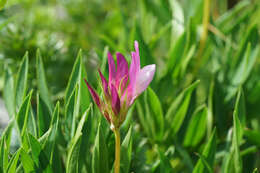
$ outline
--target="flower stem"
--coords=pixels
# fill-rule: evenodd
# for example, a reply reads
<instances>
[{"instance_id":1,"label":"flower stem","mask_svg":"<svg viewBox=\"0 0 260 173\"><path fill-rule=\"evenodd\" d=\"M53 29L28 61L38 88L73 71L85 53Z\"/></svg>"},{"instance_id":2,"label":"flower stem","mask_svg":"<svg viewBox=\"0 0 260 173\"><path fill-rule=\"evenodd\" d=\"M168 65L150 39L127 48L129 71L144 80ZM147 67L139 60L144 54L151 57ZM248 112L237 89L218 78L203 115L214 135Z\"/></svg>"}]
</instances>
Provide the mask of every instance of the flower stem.
<instances>
[{"instance_id":1,"label":"flower stem","mask_svg":"<svg viewBox=\"0 0 260 173\"><path fill-rule=\"evenodd\" d=\"M120 173L120 135L119 128L115 128L114 132L115 136L115 143L116 141L115 148L115 162L114 169L114 173Z\"/></svg>"}]
</instances>

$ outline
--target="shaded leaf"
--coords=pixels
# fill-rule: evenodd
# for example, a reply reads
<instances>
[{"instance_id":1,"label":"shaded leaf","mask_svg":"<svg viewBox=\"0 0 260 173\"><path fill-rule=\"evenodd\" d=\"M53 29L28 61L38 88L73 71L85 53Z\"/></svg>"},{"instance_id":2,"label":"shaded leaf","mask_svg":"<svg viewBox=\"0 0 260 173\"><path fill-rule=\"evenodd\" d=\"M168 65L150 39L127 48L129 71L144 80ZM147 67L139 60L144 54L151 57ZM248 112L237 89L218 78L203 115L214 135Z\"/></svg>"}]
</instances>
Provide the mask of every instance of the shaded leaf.
<instances>
[{"instance_id":1,"label":"shaded leaf","mask_svg":"<svg viewBox=\"0 0 260 173\"><path fill-rule=\"evenodd\" d=\"M203 106L198 107L194 112L191 118L187 127L186 134L184 140L184 146L196 146L201 140L205 134L206 133L207 119L207 108L204 104Z\"/></svg>"},{"instance_id":2,"label":"shaded leaf","mask_svg":"<svg viewBox=\"0 0 260 173\"><path fill-rule=\"evenodd\" d=\"M204 149L203 150L202 154L204 162L204 164L201 158L198 160L196 165L193 171L193 173L198 173L209 172L209 170L212 170L215 157L216 147L216 130L214 129L211 136L208 141ZM208 166L205 166L205 162L207 163ZM206 167L210 167L212 169L210 169Z\"/></svg>"}]
</instances>

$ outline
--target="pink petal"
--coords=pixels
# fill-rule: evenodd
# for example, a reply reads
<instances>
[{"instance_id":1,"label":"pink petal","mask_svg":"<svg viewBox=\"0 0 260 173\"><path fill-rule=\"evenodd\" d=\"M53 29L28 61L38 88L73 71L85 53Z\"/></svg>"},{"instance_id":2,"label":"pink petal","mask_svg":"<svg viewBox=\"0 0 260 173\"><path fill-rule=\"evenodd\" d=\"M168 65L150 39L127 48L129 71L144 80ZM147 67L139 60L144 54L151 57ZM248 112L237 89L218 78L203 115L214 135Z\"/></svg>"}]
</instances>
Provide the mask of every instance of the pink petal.
<instances>
[{"instance_id":1,"label":"pink petal","mask_svg":"<svg viewBox=\"0 0 260 173\"><path fill-rule=\"evenodd\" d=\"M95 91L89 84L86 80L85 78L84 80L92 97L94 101L101 111L102 108L101 107L101 101L98 95Z\"/></svg>"},{"instance_id":2,"label":"pink petal","mask_svg":"<svg viewBox=\"0 0 260 173\"><path fill-rule=\"evenodd\" d=\"M109 85L110 87L112 82L113 84L115 81L116 73L116 69L115 65L114 60L110 52L108 52L108 58L109 72Z\"/></svg>"},{"instance_id":3,"label":"pink petal","mask_svg":"<svg viewBox=\"0 0 260 173\"><path fill-rule=\"evenodd\" d=\"M148 65L142 68L139 72L137 76L135 89L134 98L135 98L143 92L148 86L152 80L153 79L156 67L155 64L151 64L153 65Z\"/></svg>"},{"instance_id":4,"label":"pink petal","mask_svg":"<svg viewBox=\"0 0 260 173\"><path fill-rule=\"evenodd\" d=\"M111 85L111 99L112 99L111 101L112 105L112 109L116 116L117 115L118 115L120 111L120 99L118 95L118 93L115 86L112 84Z\"/></svg>"},{"instance_id":5,"label":"pink petal","mask_svg":"<svg viewBox=\"0 0 260 173\"><path fill-rule=\"evenodd\" d=\"M101 80L102 84L102 87L105 94L107 97L109 94L108 87L108 83L104 76L103 75L100 70L98 70Z\"/></svg>"},{"instance_id":6,"label":"pink petal","mask_svg":"<svg viewBox=\"0 0 260 173\"><path fill-rule=\"evenodd\" d=\"M137 41L135 41L134 44L135 47L136 57L138 57L137 61L138 59L136 66L137 64L137 66L140 70L140 59L139 50L139 46Z\"/></svg>"},{"instance_id":7,"label":"pink petal","mask_svg":"<svg viewBox=\"0 0 260 173\"><path fill-rule=\"evenodd\" d=\"M139 42L135 41L135 49L136 51L131 53L132 57L132 60L129 71L130 82L135 83L136 77L140 69L140 59L139 52L138 43Z\"/></svg>"},{"instance_id":8,"label":"pink petal","mask_svg":"<svg viewBox=\"0 0 260 173\"><path fill-rule=\"evenodd\" d=\"M118 91L120 85L121 83L121 90L123 90L124 89L128 79L128 64L124 56L120 53L116 53L117 59L117 64L116 81L116 87Z\"/></svg>"}]
</instances>

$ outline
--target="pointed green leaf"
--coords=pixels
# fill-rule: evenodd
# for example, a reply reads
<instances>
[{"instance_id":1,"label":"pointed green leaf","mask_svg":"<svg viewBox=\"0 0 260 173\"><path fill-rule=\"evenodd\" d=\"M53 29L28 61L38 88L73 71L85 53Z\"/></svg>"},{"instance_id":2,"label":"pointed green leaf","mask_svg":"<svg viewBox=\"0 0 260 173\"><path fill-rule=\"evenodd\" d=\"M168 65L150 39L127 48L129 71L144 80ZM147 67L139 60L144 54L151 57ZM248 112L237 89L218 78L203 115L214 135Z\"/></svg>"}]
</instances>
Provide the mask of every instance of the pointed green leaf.
<instances>
[{"instance_id":1,"label":"pointed green leaf","mask_svg":"<svg viewBox=\"0 0 260 173\"><path fill-rule=\"evenodd\" d=\"M53 102L52 104L49 92L47 85L45 74L44 66L42 60L41 53L40 55L40 51L38 48L36 55L36 64L37 80L37 85L39 93L44 103L48 106L49 110L53 110Z\"/></svg>"},{"instance_id":2,"label":"pointed green leaf","mask_svg":"<svg viewBox=\"0 0 260 173\"><path fill-rule=\"evenodd\" d=\"M194 112L188 125L187 128L186 134L184 140L184 146L190 146L195 147L201 140L205 134L206 133L207 119L207 108L204 104L203 106L198 107Z\"/></svg>"},{"instance_id":3,"label":"pointed green leaf","mask_svg":"<svg viewBox=\"0 0 260 173\"><path fill-rule=\"evenodd\" d=\"M66 173L78 173L79 171L78 160L80 153L80 147L82 138L82 134L81 133L78 137L73 143L70 149L67 160Z\"/></svg>"},{"instance_id":4,"label":"pointed green leaf","mask_svg":"<svg viewBox=\"0 0 260 173\"><path fill-rule=\"evenodd\" d=\"M15 92L16 108L20 108L21 105L26 94L27 87L28 69L28 52L26 52L24 56L19 69L18 74L15 85Z\"/></svg>"},{"instance_id":5,"label":"pointed green leaf","mask_svg":"<svg viewBox=\"0 0 260 173\"><path fill-rule=\"evenodd\" d=\"M132 147L132 126L131 126L128 131L128 132L125 137L122 143L121 148L121 158L120 169L122 173L128 173L130 168L131 161Z\"/></svg>"},{"instance_id":6,"label":"pointed green leaf","mask_svg":"<svg viewBox=\"0 0 260 173\"><path fill-rule=\"evenodd\" d=\"M8 164L8 159L10 147L12 132L14 122L12 118L8 125L1 135L0 144L0 171L2 171L2 172L6 171Z\"/></svg>"},{"instance_id":7,"label":"pointed green leaf","mask_svg":"<svg viewBox=\"0 0 260 173\"><path fill-rule=\"evenodd\" d=\"M67 129L67 134L70 134L70 138L72 138L74 136L76 123L76 119L78 115L79 112L78 107L79 102L78 97L78 85L76 85L69 99L68 100L67 104L65 108L65 117Z\"/></svg>"},{"instance_id":8,"label":"pointed green leaf","mask_svg":"<svg viewBox=\"0 0 260 173\"><path fill-rule=\"evenodd\" d=\"M209 173L213 173L213 170L210 166L208 162L204 156L199 154L198 152L197 154L200 158L200 159L202 162L204 166L205 168L206 166L206 168Z\"/></svg>"},{"instance_id":9,"label":"pointed green leaf","mask_svg":"<svg viewBox=\"0 0 260 173\"><path fill-rule=\"evenodd\" d=\"M38 136L42 136L49 128L51 121L51 115L50 111L48 107L44 101L38 93L37 95L37 116L38 132Z\"/></svg>"},{"instance_id":10,"label":"pointed green leaf","mask_svg":"<svg viewBox=\"0 0 260 173\"><path fill-rule=\"evenodd\" d=\"M48 172L48 173L52 172L50 162L49 160L50 158L46 156L45 152L42 150L42 146L41 145L35 137L30 134L28 134L27 137L30 144L31 154L32 152L32 158L34 161L34 162L38 169L44 172Z\"/></svg>"},{"instance_id":11,"label":"pointed green leaf","mask_svg":"<svg viewBox=\"0 0 260 173\"><path fill-rule=\"evenodd\" d=\"M80 87L79 88L79 91L80 103L81 111L85 111L87 108L90 102L89 99L89 95L85 84L83 79L86 78L86 73L82 60L82 51L80 50L78 54L77 58L74 64L72 72L69 80L68 85L66 89L65 98L65 103L67 104L70 97L71 96L76 85L77 83Z\"/></svg>"},{"instance_id":12,"label":"pointed green leaf","mask_svg":"<svg viewBox=\"0 0 260 173\"><path fill-rule=\"evenodd\" d=\"M212 170L215 157L216 147L216 130L214 129L211 136L208 141L202 153L203 159L211 169L210 170ZM204 164L201 158L197 161L197 163L193 171L193 173L204 173L209 172L208 168L205 165L205 163Z\"/></svg>"},{"instance_id":13,"label":"pointed green leaf","mask_svg":"<svg viewBox=\"0 0 260 173\"><path fill-rule=\"evenodd\" d=\"M14 155L12 157L8 165L7 172L8 173L16 173L16 168L17 164L20 154L21 150L19 148Z\"/></svg>"},{"instance_id":14,"label":"pointed green leaf","mask_svg":"<svg viewBox=\"0 0 260 173\"><path fill-rule=\"evenodd\" d=\"M14 88L14 80L10 69L8 68L5 69L4 82L3 99L4 99L7 110L10 117L12 117L14 116L16 111L15 109L15 105Z\"/></svg>"},{"instance_id":15,"label":"pointed green leaf","mask_svg":"<svg viewBox=\"0 0 260 173\"><path fill-rule=\"evenodd\" d=\"M18 127L20 134L21 138L23 136L25 131L27 127L28 120L29 114L31 112L29 112L31 104L31 99L33 91L31 91L26 97L23 102L19 110L17 116L16 114L16 119Z\"/></svg>"},{"instance_id":16,"label":"pointed green leaf","mask_svg":"<svg viewBox=\"0 0 260 173\"><path fill-rule=\"evenodd\" d=\"M241 173L242 171L242 162L240 154L240 149L239 149L242 138L243 133L240 122L238 117L239 111L238 107L236 107L233 114L233 132L232 147L234 147L234 164L235 170L237 173ZM236 105L238 105L239 100L238 99ZM239 98L239 95L238 96Z\"/></svg>"},{"instance_id":17,"label":"pointed green leaf","mask_svg":"<svg viewBox=\"0 0 260 173\"><path fill-rule=\"evenodd\" d=\"M162 140L164 133L164 120L162 107L160 101L154 91L150 88L148 88L146 98L145 96L146 110L147 118L152 118L153 120L153 126L155 129L156 134L154 134L158 140Z\"/></svg>"},{"instance_id":18,"label":"pointed green leaf","mask_svg":"<svg viewBox=\"0 0 260 173\"><path fill-rule=\"evenodd\" d=\"M86 154L87 156L90 151L91 153L91 148L94 142L94 135L93 130L96 126L91 122L93 122L92 119L93 113L92 102L89 106L89 107L85 112L86 116L84 124L81 131L82 131L82 139L80 151L79 162L79 171L83 171L82 170L84 166L88 171L86 172L90 172L91 168L91 157L86 157ZM78 125L79 128L82 125ZM76 134L78 133L79 129L76 133Z\"/></svg>"},{"instance_id":19,"label":"pointed green leaf","mask_svg":"<svg viewBox=\"0 0 260 173\"><path fill-rule=\"evenodd\" d=\"M70 145L69 146L70 149L68 154L66 166L66 172L69 173L76 173L82 171L80 170L79 169L79 160L81 145L82 137L82 130L87 118L88 117L90 108L83 114L83 115L79 123L75 134ZM86 146L81 146L83 147L85 147Z\"/></svg>"},{"instance_id":20,"label":"pointed green leaf","mask_svg":"<svg viewBox=\"0 0 260 173\"><path fill-rule=\"evenodd\" d=\"M94 146L92 161L92 172L95 173L107 173L109 172L108 161L108 152L107 147L104 136L102 132L100 124L99 123L98 129Z\"/></svg>"},{"instance_id":21,"label":"pointed green leaf","mask_svg":"<svg viewBox=\"0 0 260 173\"><path fill-rule=\"evenodd\" d=\"M56 138L58 134L59 118L59 101L56 105L54 110L53 113L50 127L51 131L48 136L47 136L45 141L42 146L42 147L50 161L51 164L52 162L54 149L56 141Z\"/></svg>"},{"instance_id":22,"label":"pointed green leaf","mask_svg":"<svg viewBox=\"0 0 260 173\"><path fill-rule=\"evenodd\" d=\"M181 126L186 115L188 108L192 92L195 89L199 82L199 80L198 80L193 83L181 93L178 96L175 100L171 105L166 114L166 122L169 123L169 124L174 135L177 133Z\"/></svg>"},{"instance_id":23,"label":"pointed green leaf","mask_svg":"<svg viewBox=\"0 0 260 173\"><path fill-rule=\"evenodd\" d=\"M25 150L22 148L21 149L20 155L21 157L21 162L24 169L24 172L27 173L31 173L35 171L34 163L32 159L29 154L27 154Z\"/></svg>"},{"instance_id":24,"label":"pointed green leaf","mask_svg":"<svg viewBox=\"0 0 260 173\"><path fill-rule=\"evenodd\" d=\"M256 60L260 48L259 46L255 47L257 48L251 49L251 43L248 43L245 53L243 54L244 56L237 68L233 76L232 75L231 83L228 89L228 93L225 99L225 101L229 101L235 95L238 90L244 83L249 76L252 70Z\"/></svg>"}]
</instances>

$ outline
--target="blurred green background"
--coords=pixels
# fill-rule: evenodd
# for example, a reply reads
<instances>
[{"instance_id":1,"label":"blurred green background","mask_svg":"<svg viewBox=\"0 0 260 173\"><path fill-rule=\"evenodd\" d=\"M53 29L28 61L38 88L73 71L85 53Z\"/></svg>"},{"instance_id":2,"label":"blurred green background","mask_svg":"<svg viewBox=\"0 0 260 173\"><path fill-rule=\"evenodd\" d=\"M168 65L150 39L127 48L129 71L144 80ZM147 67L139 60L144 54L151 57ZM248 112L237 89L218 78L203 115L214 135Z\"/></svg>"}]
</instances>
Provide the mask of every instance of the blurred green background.
<instances>
[{"instance_id":1,"label":"blurred green background","mask_svg":"<svg viewBox=\"0 0 260 173\"><path fill-rule=\"evenodd\" d=\"M242 162L245 173L252 172L255 167L260 168L260 71L259 46L260 20L260 1L256 0L140 0L133 1L125 0L8 0L6 5L0 12L0 95L3 96L4 78L4 72L8 65L15 75L26 50L29 54L28 88L37 88L35 62L36 64L36 50L40 49L43 59L48 87L51 94L51 100L55 102L65 97L65 91L78 51L82 48L83 64L86 69L88 80L98 88L97 71L100 67L107 77L108 71L106 65L106 53L109 49L113 54L118 51L124 54L130 63L130 52L134 50L133 43L135 39L140 43L141 62L142 66L155 63L157 67L156 75L151 87L158 97L161 105L163 119L167 120L162 124L156 124L156 117L154 126L155 132L149 132L141 113L148 114L143 106L142 102L149 97L146 93L140 97L133 109L131 121L137 134L133 144L135 148L144 147L133 154L130 170L137 172L161 172L165 169L170 170L174 168L175 172L190 172L198 159L196 153L200 153L215 126L217 133L217 151L214 167L215 172L219 172L224 169L224 158L230 144L230 140L228 135L233 124L233 113L238 92L243 98L242 106L243 110L239 118L245 133L240 149L244 154ZM205 120L205 129L193 129L197 131L203 131L198 142L193 143L186 138L190 120L197 109L201 110L207 109L207 120ZM170 136L171 130L167 130L176 125L171 123L171 110L177 114L183 107L184 111L183 122L178 128L178 136ZM201 80L194 92L186 89L196 80ZM184 92L190 93L186 102L182 99L175 101ZM176 148L178 155L171 154L173 144ZM122 130L126 132L128 124ZM169 165L163 158L170 161ZM108 135L107 141L111 140ZM160 153L164 153L164 158Z\"/></svg>"}]
</instances>

